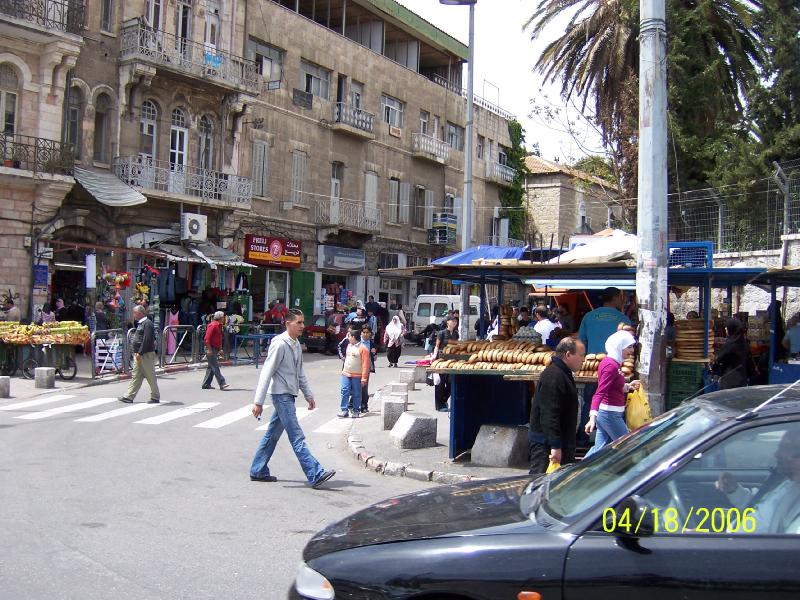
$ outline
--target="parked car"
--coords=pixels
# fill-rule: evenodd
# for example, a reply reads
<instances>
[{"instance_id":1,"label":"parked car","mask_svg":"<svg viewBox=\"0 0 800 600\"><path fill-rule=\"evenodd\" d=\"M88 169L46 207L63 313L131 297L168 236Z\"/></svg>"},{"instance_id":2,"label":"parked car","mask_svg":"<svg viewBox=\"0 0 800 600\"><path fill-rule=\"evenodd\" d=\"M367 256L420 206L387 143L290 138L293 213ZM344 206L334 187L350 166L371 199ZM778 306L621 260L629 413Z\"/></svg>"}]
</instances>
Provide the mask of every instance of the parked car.
<instances>
[{"instance_id":1,"label":"parked car","mask_svg":"<svg viewBox=\"0 0 800 600\"><path fill-rule=\"evenodd\" d=\"M303 335L305 345L308 350L313 352L320 351L325 351L327 344L327 328L328 318L323 314L317 314L312 317L306 325Z\"/></svg>"},{"instance_id":2,"label":"parked car","mask_svg":"<svg viewBox=\"0 0 800 600\"><path fill-rule=\"evenodd\" d=\"M683 404L582 461L537 478L517 477L439 487L387 500L356 513L316 534L306 546L291 598L383 599L444 598L450 600L514 598L579 598L586 600L630 598L733 598L784 600L800 598L800 500L800 391L786 386L763 386L716 392Z\"/></svg>"},{"instance_id":3,"label":"parked car","mask_svg":"<svg viewBox=\"0 0 800 600\"><path fill-rule=\"evenodd\" d=\"M428 325L434 324L440 327L449 310L460 310L460 295L422 294L417 296L412 317L413 327L409 327L409 338L421 345L424 331ZM474 325L477 320L480 308L480 300L478 296L470 296L470 307L468 321L468 328L470 339L474 339L475 334Z\"/></svg>"}]
</instances>

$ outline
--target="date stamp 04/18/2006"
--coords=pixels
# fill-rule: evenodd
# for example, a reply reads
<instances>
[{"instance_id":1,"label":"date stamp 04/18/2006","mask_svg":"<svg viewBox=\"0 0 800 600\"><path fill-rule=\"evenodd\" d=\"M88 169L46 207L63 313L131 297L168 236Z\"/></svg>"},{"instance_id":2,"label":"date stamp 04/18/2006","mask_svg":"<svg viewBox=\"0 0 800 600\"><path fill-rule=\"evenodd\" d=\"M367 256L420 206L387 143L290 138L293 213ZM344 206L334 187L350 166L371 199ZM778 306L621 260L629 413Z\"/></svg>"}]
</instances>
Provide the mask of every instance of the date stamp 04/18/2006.
<instances>
[{"instance_id":1,"label":"date stamp 04/18/2006","mask_svg":"<svg viewBox=\"0 0 800 600\"><path fill-rule=\"evenodd\" d=\"M649 511L648 527L652 526L652 533L682 534L687 533L755 533L757 525L754 508L725 508L689 507L685 517L681 517L677 509L672 507L666 509L643 507L638 515L633 514L630 507L622 509L606 508L603 512L603 530L608 533L617 533L622 532L634 535L638 534Z\"/></svg>"}]
</instances>

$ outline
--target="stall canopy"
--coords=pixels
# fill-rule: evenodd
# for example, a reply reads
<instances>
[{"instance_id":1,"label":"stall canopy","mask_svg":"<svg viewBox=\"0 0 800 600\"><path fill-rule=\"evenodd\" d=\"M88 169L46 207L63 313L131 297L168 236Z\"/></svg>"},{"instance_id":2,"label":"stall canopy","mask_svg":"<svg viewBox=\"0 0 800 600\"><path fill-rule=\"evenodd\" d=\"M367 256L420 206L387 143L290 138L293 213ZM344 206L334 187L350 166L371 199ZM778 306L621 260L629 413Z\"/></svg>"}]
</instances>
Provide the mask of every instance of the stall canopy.
<instances>
[{"instance_id":1,"label":"stall canopy","mask_svg":"<svg viewBox=\"0 0 800 600\"><path fill-rule=\"evenodd\" d=\"M431 264L438 265L469 265L478 260L490 260L521 259L523 255L524 249L519 247L506 247L482 245L475 247L469 248L461 252L432 261Z\"/></svg>"},{"instance_id":2,"label":"stall canopy","mask_svg":"<svg viewBox=\"0 0 800 600\"><path fill-rule=\"evenodd\" d=\"M607 234L596 236L587 243L576 247L550 260L549 263L585 263L606 262L636 258L638 236L619 230L614 230Z\"/></svg>"},{"instance_id":3,"label":"stall canopy","mask_svg":"<svg viewBox=\"0 0 800 600\"><path fill-rule=\"evenodd\" d=\"M178 262L189 262L207 264L214 268L218 266L229 267L244 267L255 268L255 265L242 261L240 257L234 253L210 242L181 245L166 243L159 244L155 249L166 254L169 259Z\"/></svg>"},{"instance_id":4,"label":"stall canopy","mask_svg":"<svg viewBox=\"0 0 800 600\"><path fill-rule=\"evenodd\" d=\"M98 171L92 171L75 166L74 175L77 182L93 197L99 202L109 206L119 208L136 206L147 202L146 197L111 173Z\"/></svg>"}]
</instances>

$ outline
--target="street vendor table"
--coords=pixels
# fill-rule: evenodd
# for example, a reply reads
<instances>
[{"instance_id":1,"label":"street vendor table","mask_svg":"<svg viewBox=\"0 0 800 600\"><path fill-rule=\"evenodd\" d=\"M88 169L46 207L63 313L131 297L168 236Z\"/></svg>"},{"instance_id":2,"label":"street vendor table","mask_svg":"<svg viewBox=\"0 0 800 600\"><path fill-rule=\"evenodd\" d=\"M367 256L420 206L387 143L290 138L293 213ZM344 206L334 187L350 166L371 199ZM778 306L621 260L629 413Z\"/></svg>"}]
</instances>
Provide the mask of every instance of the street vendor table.
<instances>
[{"instance_id":1,"label":"street vendor table","mask_svg":"<svg viewBox=\"0 0 800 600\"><path fill-rule=\"evenodd\" d=\"M236 365L241 361L248 362L252 361L257 369L259 365L262 343L266 342L265 347L268 346L271 340L279 334L270 333L268 334L236 334L233 336L234 342L233 352L231 358L234 365ZM248 353L248 345L249 341L253 341L253 354ZM244 350L245 356L240 358L238 354L241 347Z\"/></svg>"}]
</instances>

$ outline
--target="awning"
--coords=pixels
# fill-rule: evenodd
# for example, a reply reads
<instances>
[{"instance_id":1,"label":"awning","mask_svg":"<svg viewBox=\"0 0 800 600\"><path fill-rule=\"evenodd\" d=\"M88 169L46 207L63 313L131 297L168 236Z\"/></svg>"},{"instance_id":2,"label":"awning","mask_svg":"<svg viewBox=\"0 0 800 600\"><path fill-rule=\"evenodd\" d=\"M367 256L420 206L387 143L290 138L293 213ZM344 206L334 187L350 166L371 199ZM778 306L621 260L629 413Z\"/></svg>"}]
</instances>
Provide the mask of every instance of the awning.
<instances>
[{"instance_id":1,"label":"awning","mask_svg":"<svg viewBox=\"0 0 800 600\"><path fill-rule=\"evenodd\" d=\"M491 260L520 259L523 257L524 249L520 247L508 247L481 245L482 246L472 247L452 255L440 258L430 262L434 265L470 265L476 260Z\"/></svg>"},{"instance_id":2,"label":"awning","mask_svg":"<svg viewBox=\"0 0 800 600\"><path fill-rule=\"evenodd\" d=\"M74 177L83 188L99 202L112 207L129 207L142 204L147 201L146 197L133 188L127 185L113 174L108 172L91 171L78 167L74 167Z\"/></svg>"},{"instance_id":3,"label":"awning","mask_svg":"<svg viewBox=\"0 0 800 600\"><path fill-rule=\"evenodd\" d=\"M152 248L165 253L169 259L178 262L188 262L206 264L214 268L218 266L231 267L241 267L256 268L256 265L245 262L236 254L210 242L190 243L183 245L164 243Z\"/></svg>"}]
</instances>

